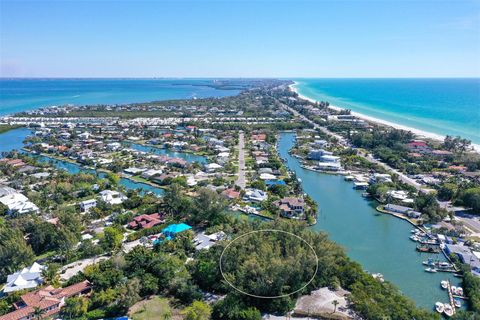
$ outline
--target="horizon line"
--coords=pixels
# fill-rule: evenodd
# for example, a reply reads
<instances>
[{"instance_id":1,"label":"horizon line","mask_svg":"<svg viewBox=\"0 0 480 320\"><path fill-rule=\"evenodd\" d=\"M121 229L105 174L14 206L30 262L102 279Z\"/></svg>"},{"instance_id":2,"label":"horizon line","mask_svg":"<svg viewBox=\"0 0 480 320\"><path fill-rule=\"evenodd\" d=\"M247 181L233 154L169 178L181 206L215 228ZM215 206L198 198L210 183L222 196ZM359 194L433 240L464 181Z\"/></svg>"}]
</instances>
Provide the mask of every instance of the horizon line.
<instances>
[{"instance_id":1,"label":"horizon line","mask_svg":"<svg viewBox=\"0 0 480 320\"><path fill-rule=\"evenodd\" d=\"M102 76L98 77L84 76L26 76L14 76L10 77L6 76L0 76L0 80L31 79L140 79L149 79L180 80L184 79L188 80L201 79L274 79L282 80L301 79L480 79L480 75L478 76L415 76L409 77L405 76L393 77L380 77L375 76L371 77L365 76L354 77L350 76L346 77L320 76L316 77L304 77L300 76L296 77L273 77L269 76L261 77L263 76L249 77L234 76L228 77L222 76L218 77L210 76L202 77L197 76L193 77L187 76L183 77L157 76L144 77L126 76Z\"/></svg>"}]
</instances>

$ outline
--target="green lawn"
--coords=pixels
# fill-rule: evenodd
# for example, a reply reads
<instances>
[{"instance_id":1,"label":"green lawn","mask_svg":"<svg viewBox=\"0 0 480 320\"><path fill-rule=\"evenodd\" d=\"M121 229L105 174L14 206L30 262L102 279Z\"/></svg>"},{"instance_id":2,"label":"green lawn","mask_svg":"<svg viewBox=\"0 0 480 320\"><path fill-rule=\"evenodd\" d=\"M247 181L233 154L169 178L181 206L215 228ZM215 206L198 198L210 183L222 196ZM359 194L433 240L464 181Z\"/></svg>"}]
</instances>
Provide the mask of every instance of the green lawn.
<instances>
[{"instance_id":1,"label":"green lawn","mask_svg":"<svg viewBox=\"0 0 480 320\"><path fill-rule=\"evenodd\" d=\"M129 309L129 314L133 320L161 319L163 319L163 316L167 313L171 313L172 311L169 305L169 299L156 296L150 299L142 301L136 304Z\"/></svg>"}]
</instances>

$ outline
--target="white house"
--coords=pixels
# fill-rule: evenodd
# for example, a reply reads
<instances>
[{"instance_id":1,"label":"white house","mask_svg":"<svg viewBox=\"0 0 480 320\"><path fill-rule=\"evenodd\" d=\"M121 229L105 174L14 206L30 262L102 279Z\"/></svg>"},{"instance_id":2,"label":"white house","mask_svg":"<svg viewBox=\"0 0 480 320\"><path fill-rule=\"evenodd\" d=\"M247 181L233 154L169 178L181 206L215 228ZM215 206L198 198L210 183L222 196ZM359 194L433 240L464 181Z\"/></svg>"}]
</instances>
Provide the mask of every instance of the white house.
<instances>
[{"instance_id":1,"label":"white house","mask_svg":"<svg viewBox=\"0 0 480 320\"><path fill-rule=\"evenodd\" d=\"M246 189L245 194L243 199L247 201L258 202L262 202L266 200L267 200L268 196L267 192L257 189Z\"/></svg>"},{"instance_id":2,"label":"white house","mask_svg":"<svg viewBox=\"0 0 480 320\"><path fill-rule=\"evenodd\" d=\"M4 204L7 207L10 214L15 213L19 214L32 213L30 212L37 213L41 210L33 203L25 196L14 189L9 187L0 187L0 203Z\"/></svg>"},{"instance_id":3,"label":"white house","mask_svg":"<svg viewBox=\"0 0 480 320\"><path fill-rule=\"evenodd\" d=\"M209 172L214 172L221 168L222 168L222 166L216 163L210 163L205 166L206 171Z\"/></svg>"},{"instance_id":4,"label":"white house","mask_svg":"<svg viewBox=\"0 0 480 320\"><path fill-rule=\"evenodd\" d=\"M87 212L92 208L96 207L97 203L96 199L91 199L87 200L80 202L80 208L82 212Z\"/></svg>"},{"instance_id":5,"label":"white house","mask_svg":"<svg viewBox=\"0 0 480 320\"><path fill-rule=\"evenodd\" d=\"M28 268L24 268L19 271L7 276L7 281L5 285L2 290L3 293L9 293L20 290L26 289L30 289L34 288L43 283L42 272L46 267L35 262L33 265Z\"/></svg>"},{"instance_id":6,"label":"white house","mask_svg":"<svg viewBox=\"0 0 480 320\"><path fill-rule=\"evenodd\" d=\"M120 204L128 198L125 195L117 191L108 190L104 190L99 193L101 200L111 205Z\"/></svg>"}]
</instances>

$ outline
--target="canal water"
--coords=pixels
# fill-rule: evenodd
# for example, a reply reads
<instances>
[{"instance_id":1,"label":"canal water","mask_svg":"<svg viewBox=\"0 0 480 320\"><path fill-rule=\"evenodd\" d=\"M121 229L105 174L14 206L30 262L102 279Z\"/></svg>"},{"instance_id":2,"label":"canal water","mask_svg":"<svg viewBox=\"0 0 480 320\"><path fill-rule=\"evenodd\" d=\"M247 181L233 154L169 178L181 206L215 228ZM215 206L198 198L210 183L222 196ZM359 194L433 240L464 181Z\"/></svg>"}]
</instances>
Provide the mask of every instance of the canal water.
<instances>
[{"instance_id":1,"label":"canal water","mask_svg":"<svg viewBox=\"0 0 480 320\"><path fill-rule=\"evenodd\" d=\"M287 153L295 145L295 133L281 133L278 148L281 157L286 160L286 164L302 181L303 189L319 204L318 223L311 228L317 231L324 231L328 233L331 239L344 247L347 253L353 260L357 261L368 271L372 273L382 273L386 279L394 284L405 294L411 298L420 306L430 310L436 301L447 302L448 298L446 292L440 289L440 281L447 278L455 285L460 284L460 280L447 273L440 273L432 274L425 272L421 262L431 257L445 262L445 258L440 254L423 254L415 251L415 243L409 240L411 225L403 220L387 215L378 213L375 209L376 202L365 200L361 195L361 191L354 190L351 183L344 181L344 177L318 173L301 168L299 161ZM0 153L22 148L25 137L30 134L30 129L20 128L0 134ZM183 158L189 161L207 162L203 156L195 161L191 154L174 152L164 149L135 145L137 150ZM69 162L38 156L42 161L51 161L57 168L64 169L71 173L77 173L81 171L95 173L95 171ZM161 195L164 190L123 178L120 183L128 189L139 189Z\"/></svg>"},{"instance_id":2,"label":"canal water","mask_svg":"<svg viewBox=\"0 0 480 320\"><path fill-rule=\"evenodd\" d=\"M23 142L27 136L31 134L31 130L24 128L19 128L0 134L0 158L2 152L9 152L13 150L21 150L23 146ZM189 162L194 162L205 163L208 161L205 157L187 153L171 151L171 150L135 144L131 144L131 147L136 149L136 150L174 157L181 158ZM39 155L33 156L38 160L44 162L49 162L57 168L62 169L72 174L83 172L97 174L101 177L105 177L105 173L95 171L70 162L55 159ZM147 184L133 181L125 178L121 178L119 183L128 190L131 189L140 190L140 193L151 192L159 196L164 195L164 189L156 187Z\"/></svg>"},{"instance_id":3,"label":"canal water","mask_svg":"<svg viewBox=\"0 0 480 320\"><path fill-rule=\"evenodd\" d=\"M318 222L312 228L317 231L324 231L328 233L330 238L345 248L349 257L361 264L367 272L383 274L385 279L396 285L403 293L411 298L421 307L431 310L436 301L448 302L448 294L440 288L440 280L448 279L457 286L461 281L450 273L428 273L424 271L425 267L421 262L430 258L446 261L442 254L426 254L417 252L415 243L409 239L410 230L414 227L407 222L389 215L380 213L375 210L376 203L363 198L360 191L353 189L352 183L345 181L343 176L338 176L319 173L301 168L300 161L287 153L295 145L295 133L285 132L280 135L278 151L290 170L296 173L297 177L301 179L304 191L312 197L319 205Z\"/></svg>"}]
</instances>

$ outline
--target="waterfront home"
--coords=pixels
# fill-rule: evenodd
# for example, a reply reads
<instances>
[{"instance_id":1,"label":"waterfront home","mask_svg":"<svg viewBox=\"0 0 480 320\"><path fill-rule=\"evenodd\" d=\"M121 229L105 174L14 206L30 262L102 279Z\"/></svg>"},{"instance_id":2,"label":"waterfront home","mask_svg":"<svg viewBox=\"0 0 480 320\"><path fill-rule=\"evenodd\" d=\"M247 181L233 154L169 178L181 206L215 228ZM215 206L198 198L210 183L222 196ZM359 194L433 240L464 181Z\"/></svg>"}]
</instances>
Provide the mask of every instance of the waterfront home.
<instances>
[{"instance_id":1,"label":"waterfront home","mask_svg":"<svg viewBox=\"0 0 480 320\"><path fill-rule=\"evenodd\" d=\"M433 150L432 152L431 150L431 155L437 158L439 158L441 159L446 157L454 155L452 154L454 153L447 150Z\"/></svg>"},{"instance_id":2,"label":"waterfront home","mask_svg":"<svg viewBox=\"0 0 480 320\"><path fill-rule=\"evenodd\" d=\"M9 187L4 186L0 186L0 202L8 208L8 214L18 214L35 213L39 213L40 209L25 196L14 189Z\"/></svg>"},{"instance_id":3,"label":"waterfront home","mask_svg":"<svg viewBox=\"0 0 480 320\"><path fill-rule=\"evenodd\" d=\"M143 168L129 167L131 168L128 168L124 169L124 172L128 174L134 175L138 175L143 172L147 170Z\"/></svg>"},{"instance_id":4,"label":"waterfront home","mask_svg":"<svg viewBox=\"0 0 480 320\"><path fill-rule=\"evenodd\" d=\"M245 196L244 194L243 200L247 201L258 202L262 202L268 199L268 195L265 191L257 189L246 189L245 192Z\"/></svg>"},{"instance_id":5,"label":"waterfront home","mask_svg":"<svg viewBox=\"0 0 480 320\"><path fill-rule=\"evenodd\" d=\"M147 215L145 214L135 217L132 221L128 223L128 227L132 229L147 229L165 222L163 215L163 214L159 213L155 213L153 214Z\"/></svg>"},{"instance_id":6,"label":"waterfront home","mask_svg":"<svg viewBox=\"0 0 480 320\"><path fill-rule=\"evenodd\" d=\"M332 152L321 149L317 149L319 150L311 150L307 156L308 159L313 160L322 160L322 157L326 155L330 155L330 157L333 153Z\"/></svg>"},{"instance_id":7,"label":"waterfront home","mask_svg":"<svg viewBox=\"0 0 480 320\"><path fill-rule=\"evenodd\" d=\"M412 208L398 205L392 204L388 204L384 206L384 210L386 210L395 213L399 213L405 215L409 217L418 219L421 215L421 213L417 211L414 211Z\"/></svg>"},{"instance_id":8,"label":"waterfront home","mask_svg":"<svg viewBox=\"0 0 480 320\"><path fill-rule=\"evenodd\" d=\"M80 202L80 208L82 212L87 212L92 208L96 207L97 203L96 199L89 199Z\"/></svg>"},{"instance_id":9,"label":"waterfront home","mask_svg":"<svg viewBox=\"0 0 480 320\"><path fill-rule=\"evenodd\" d=\"M372 183L388 183L392 182L391 175L389 174L375 173L370 177L369 182Z\"/></svg>"},{"instance_id":10,"label":"waterfront home","mask_svg":"<svg viewBox=\"0 0 480 320\"><path fill-rule=\"evenodd\" d=\"M101 200L111 205L120 204L128 198L125 195L117 191L108 190L104 190L99 193Z\"/></svg>"},{"instance_id":11,"label":"waterfront home","mask_svg":"<svg viewBox=\"0 0 480 320\"><path fill-rule=\"evenodd\" d=\"M320 157L320 161L324 162L328 162L337 163L340 161L340 157L326 154L325 154Z\"/></svg>"},{"instance_id":12,"label":"waterfront home","mask_svg":"<svg viewBox=\"0 0 480 320\"><path fill-rule=\"evenodd\" d=\"M1 291L6 294L20 290L28 289L32 289L43 283L42 271L46 268L44 266L34 262L32 266L23 269L12 274L7 276L7 280L5 285Z\"/></svg>"},{"instance_id":13,"label":"waterfront home","mask_svg":"<svg viewBox=\"0 0 480 320\"><path fill-rule=\"evenodd\" d=\"M431 153L431 149L424 140L412 140L406 145L410 152L423 154L427 154Z\"/></svg>"},{"instance_id":14,"label":"waterfront home","mask_svg":"<svg viewBox=\"0 0 480 320\"><path fill-rule=\"evenodd\" d=\"M283 216L292 218L293 217L298 217L303 215L305 208L305 202L303 198L289 197L274 201L273 204L274 205L279 208L281 216L282 215Z\"/></svg>"},{"instance_id":15,"label":"waterfront home","mask_svg":"<svg viewBox=\"0 0 480 320\"><path fill-rule=\"evenodd\" d=\"M317 167L319 170L330 171L338 171L342 169L341 164L338 162L319 162L317 163Z\"/></svg>"},{"instance_id":16,"label":"waterfront home","mask_svg":"<svg viewBox=\"0 0 480 320\"><path fill-rule=\"evenodd\" d=\"M85 281L63 288L55 288L50 286L31 292L25 294L20 297L20 301L13 304L15 311L6 314L0 317L0 320L23 320L34 319L36 310L38 308L44 312L41 319L52 317L60 312L62 307L65 305L65 300L72 297L85 295L90 293L92 286L86 279Z\"/></svg>"},{"instance_id":17,"label":"waterfront home","mask_svg":"<svg viewBox=\"0 0 480 320\"><path fill-rule=\"evenodd\" d=\"M142 171L141 177L145 179L149 179L154 176L160 175L164 172L161 170L154 169L150 169L143 172Z\"/></svg>"}]
</instances>

